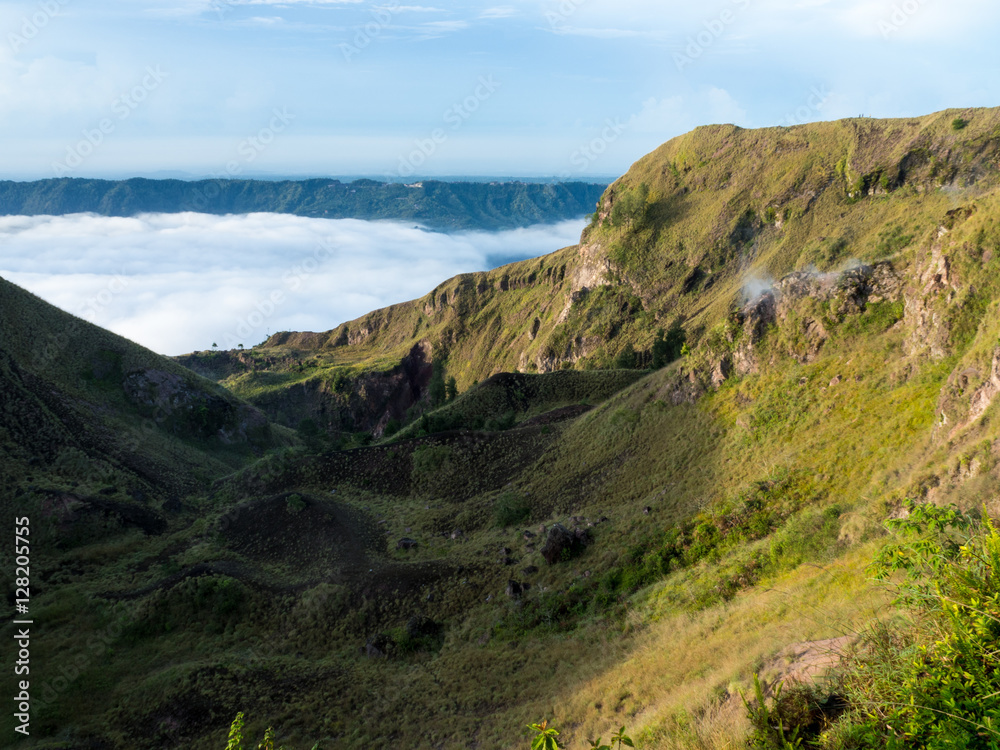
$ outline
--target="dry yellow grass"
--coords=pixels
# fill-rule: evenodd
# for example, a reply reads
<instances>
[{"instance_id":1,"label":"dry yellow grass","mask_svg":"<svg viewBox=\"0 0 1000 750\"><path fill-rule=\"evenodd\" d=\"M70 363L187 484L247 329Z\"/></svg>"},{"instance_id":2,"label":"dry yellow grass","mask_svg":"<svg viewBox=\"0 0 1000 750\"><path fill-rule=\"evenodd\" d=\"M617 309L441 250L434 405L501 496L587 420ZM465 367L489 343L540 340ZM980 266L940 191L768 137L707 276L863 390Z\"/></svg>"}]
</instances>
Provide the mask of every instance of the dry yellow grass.
<instances>
[{"instance_id":1,"label":"dry yellow grass","mask_svg":"<svg viewBox=\"0 0 1000 750\"><path fill-rule=\"evenodd\" d=\"M824 567L805 565L741 594L731 602L696 613L677 612L651 622L640 605L631 618L637 629L629 654L589 680L559 695L553 702L556 716L563 726L567 749L588 747L587 737L605 736L623 724L644 747L718 749L740 747L748 725L738 691L748 689L753 673L784 647L792 643L850 634L881 613L887 602L886 592L869 581L864 570L874 548L865 544Z\"/></svg>"}]
</instances>

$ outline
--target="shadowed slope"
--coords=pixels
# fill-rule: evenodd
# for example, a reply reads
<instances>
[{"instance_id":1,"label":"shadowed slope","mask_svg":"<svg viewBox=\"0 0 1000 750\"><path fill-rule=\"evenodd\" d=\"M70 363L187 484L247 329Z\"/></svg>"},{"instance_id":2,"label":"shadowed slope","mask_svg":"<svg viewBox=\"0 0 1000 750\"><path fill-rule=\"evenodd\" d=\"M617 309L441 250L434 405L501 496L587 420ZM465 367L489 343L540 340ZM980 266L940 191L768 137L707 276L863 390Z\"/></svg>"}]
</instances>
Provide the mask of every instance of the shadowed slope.
<instances>
[{"instance_id":1,"label":"shadowed slope","mask_svg":"<svg viewBox=\"0 0 1000 750\"><path fill-rule=\"evenodd\" d=\"M125 339L68 314L0 278L0 401L0 449L5 457L2 464L9 488L28 482L87 494L104 490L114 496L172 497L189 492L207 479L228 472L269 448L290 440L273 429L262 414L206 379Z\"/></svg>"}]
</instances>

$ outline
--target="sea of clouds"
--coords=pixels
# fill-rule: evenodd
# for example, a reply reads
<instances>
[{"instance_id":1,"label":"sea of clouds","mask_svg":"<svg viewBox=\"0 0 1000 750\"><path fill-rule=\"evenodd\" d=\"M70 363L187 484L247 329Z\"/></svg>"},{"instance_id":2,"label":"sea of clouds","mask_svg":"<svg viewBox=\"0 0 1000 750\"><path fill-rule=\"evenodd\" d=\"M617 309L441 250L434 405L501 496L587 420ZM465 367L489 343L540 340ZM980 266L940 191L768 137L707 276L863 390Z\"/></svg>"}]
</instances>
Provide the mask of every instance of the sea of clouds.
<instances>
[{"instance_id":1,"label":"sea of clouds","mask_svg":"<svg viewBox=\"0 0 1000 750\"><path fill-rule=\"evenodd\" d=\"M116 332L159 353L173 355L210 348L216 342L220 348L251 347L277 331L325 331L376 308L422 296L444 280L459 273L483 270L519 259L539 256L578 242L585 219L499 232L437 233L407 223L317 219L267 213L223 216L183 213L117 218L86 214L32 217L0 216L0 275L67 311Z\"/></svg>"}]
</instances>

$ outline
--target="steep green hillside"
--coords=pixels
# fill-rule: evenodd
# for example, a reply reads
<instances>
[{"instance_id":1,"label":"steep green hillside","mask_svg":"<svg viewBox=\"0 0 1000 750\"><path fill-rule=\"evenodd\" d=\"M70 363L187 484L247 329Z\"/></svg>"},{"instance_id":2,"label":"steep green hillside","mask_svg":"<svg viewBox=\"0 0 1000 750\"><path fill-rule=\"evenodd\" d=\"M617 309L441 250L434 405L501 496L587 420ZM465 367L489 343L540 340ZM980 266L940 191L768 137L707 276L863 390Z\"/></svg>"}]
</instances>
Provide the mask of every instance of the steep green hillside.
<instances>
[{"instance_id":1,"label":"steep green hillside","mask_svg":"<svg viewBox=\"0 0 1000 750\"><path fill-rule=\"evenodd\" d=\"M715 321L750 278L767 279L803 269L836 270L855 260L870 262L893 256L936 229L949 209L997 187L1000 109L946 111L921 118L898 120L854 119L792 127L748 131L729 126L704 127L671 141L637 162L628 174L614 184L602 200L601 224L586 237L609 259L613 272L655 309L675 311L696 324Z\"/></svg>"},{"instance_id":2,"label":"steep green hillside","mask_svg":"<svg viewBox=\"0 0 1000 750\"><path fill-rule=\"evenodd\" d=\"M287 213L317 218L415 221L439 230L494 230L514 228L578 218L590 214L606 185L582 183L540 184L515 182L479 183L428 181L408 185L363 179L347 183L329 179L294 181L238 180L204 180L194 181L133 179L118 181L70 178L26 182L0 181L0 215L55 215L88 212L111 216L132 216L140 213L193 211L214 214L265 212Z\"/></svg>"},{"instance_id":3,"label":"steep green hillside","mask_svg":"<svg viewBox=\"0 0 1000 750\"><path fill-rule=\"evenodd\" d=\"M706 126L675 139L644 158L603 194L595 222L584 232L580 245L487 272L456 276L420 299L379 310L324 333L279 332L248 355L247 371L222 382L254 403L261 386L267 384L271 402L278 398L272 386L309 380L315 393L310 407L281 412L261 402L267 413L293 427L306 417L324 421L331 432L373 427L321 416L318 404L335 408L336 397L321 383L365 371L385 371L397 365L419 343L463 389L498 372L549 372L563 368L588 369L611 366L622 353L636 349L641 363L648 364L658 329L681 325L693 345L751 294L795 270L836 271L857 263L898 257L949 222L948 212L972 198L990 194L997 182L1000 147L1000 109L951 111L909 120L858 119L752 131L729 126ZM378 425L403 418L411 403L384 414Z\"/></svg>"},{"instance_id":4,"label":"steep green hillside","mask_svg":"<svg viewBox=\"0 0 1000 750\"><path fill-rule=\"evenodd\" d=\"M295 440L286 431L272 426L263 415L212 382L195 375L171 361L60 310L0 278L0 471L7 498L14 496L49 497L55 506L95 509L127 519L133 513L162 525L161 505L176 507L181 497L242 466L267 450Z\"/></svg>"},{"instance_id":5,"label":"steep green hillside","mask_svg":"<svg viewBox=\"0 0 1000 750\"><path fill-rule=\"evenodd\" d=\"M194 355L183 361L238 388L289 422L305 414L304 444L196 483L156 537L112 523L102 536L67 544L47 496L24 487L10 505L38 522L35 661L41 698L34 721L39 747L222 748L233 716L245 711L254 743L270 724L288 747L527 748L526 723L552 719L569 749L626 726L640 748L727 748L743 746L751 728L741 696L761 673L768 687L888 643L877 679L889 684L926 642L886 585L872 582L869 564L887 542L885 523L928 503L997 515L1000 492L1000 194L994 184L1000 136L994 111L973 111L959 130L953 112L910 123L858 121L758 132L709 127L674 141L611 187L582 246L494 272L451 280L420 301L382 310L325 334L281 334L257 352ZM807 182L845 147L844 175L868 174L865 159L908 153L917 142L958 170L878 180L859 196L848 181ZM868 744L850 744L851 728L819 738L825 748L921 746L885 722L864 694L817 687L815 705L837 706L843 722L868 716ZM797 170L816 199L794 218L791 197L768 227L736 235L748 199L766 218L783 176ZM851 252L821 261L808 253L851 228ZM786 136L815 141L787 165L772 146ZM338 451L319 427L341 433L347 425L372 431ZM656 331L677 319L687 335L653 351ZM579 348L578 357L548 350L562 336ZM698 167L725 178L698 189ZM690 151L697 160L686 178L677 159ZM672 219L660 211L671 201L686 208ZM203 436L203 455L215 455L215 437Z\"/></svg>"}]
</instances>

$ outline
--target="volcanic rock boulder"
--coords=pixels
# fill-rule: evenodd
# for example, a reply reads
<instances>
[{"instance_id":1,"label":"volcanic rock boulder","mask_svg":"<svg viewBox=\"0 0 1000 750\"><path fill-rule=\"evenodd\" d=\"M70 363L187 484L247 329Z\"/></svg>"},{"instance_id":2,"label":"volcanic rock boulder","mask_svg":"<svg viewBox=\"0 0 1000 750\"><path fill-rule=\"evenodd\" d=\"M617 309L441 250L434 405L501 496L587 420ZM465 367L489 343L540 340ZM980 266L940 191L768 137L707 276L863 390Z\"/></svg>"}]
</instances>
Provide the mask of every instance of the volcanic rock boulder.
<instances>
[{"instance_id":1,"label":"volcanic rock boulder","mask_svg":"<svg viewBox=\"0 0 1000 750\"><path fill-rule=\"evenodd\" d=\"M521 597L521 596L528 587L528 585L514 580L509 580L506 587L505 593L508 598L517 599Z\"/></svg>"},{"instance_id":2,"label":"volcanic rock boulder","mask_svg":"<svg viewBox=\"0 0 1000 750\"><path fill-rule=\"evenodd\" d=\"M561 561L571 559L580 553L588 540L586 530L580 530L574 533L561 524L557 523L548 529L545 543L540 551L545 560L551 565Z\"/></svg>"},{"instance_id":3,"label":"volcanic rock boulder","mask_svg":"<svg viewBox=\"0 0 1000 750\"><path fill-rule=\"evenodd\" d=\"M395 644L391 637L381 632L370 637L365 646L361 648L364 655L370 658L384 658L388 656L392 650Z\"/></svg>"}]
</instances>

